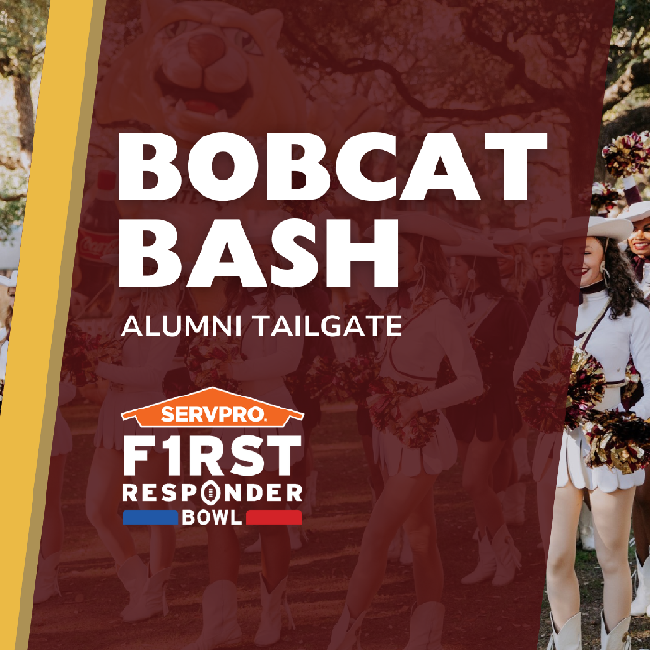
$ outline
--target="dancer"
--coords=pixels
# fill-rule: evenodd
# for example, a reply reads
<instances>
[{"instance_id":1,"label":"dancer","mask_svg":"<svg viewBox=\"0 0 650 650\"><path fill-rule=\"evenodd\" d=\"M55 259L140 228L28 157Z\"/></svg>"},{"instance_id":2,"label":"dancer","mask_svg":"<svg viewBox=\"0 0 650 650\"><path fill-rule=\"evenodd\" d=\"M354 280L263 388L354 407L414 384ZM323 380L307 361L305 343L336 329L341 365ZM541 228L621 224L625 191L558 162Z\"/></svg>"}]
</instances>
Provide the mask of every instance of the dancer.
<instances>
[{"instance_id":1,"label":"dancer","mask_svg":"<svg viewBox=\"0 0 650 650\"><path fill-rule=\"evenodd\" d=\"M502 287L497 260L503 257L488 240L465 240L459 247L445 247L445 253L451 256L450 275L460 296L460 308L470 335L486 353L478 358L486 391L477 401L449 407L446 414L458 440L463 467L462 485L474 503L477 526L475 537L478 543L479 561L475 569L461 580L463 584L474 584L492 578L493 586L502 586L511 583L520 564L521 553L511 544L504 544L502 540L511 540L497 493L505 489L507 485L494 485L493 480L494 468L506 444L520 426L520 418L514 395L512 376L514 365L526 338L527 324L525 315L517 300Z\"/></svg>"},{"instance_id":2,"label":"dancer","mask_svg":"<svg viewBox=\"0 0 650 650\"><path fill-rule=\"evenodd\" d=\"M620 410L620 391L628 359L631 355L646 387L650 386L650 316L627 263L617 245L631 234L632 226L628 220L591 217L585 241L583 220L567 223L563 231L548 235L550 240L562 242L562 250L551 298L538 312L515 370L515 381L529 368L543 365L551 351L559 345L573 346L575 337L569 327L571 318L566 306L573 292L570 283L580 287L581 303L578 307L575 345L595 357L603 366L608 388L598 410ZM628 633L632 598L631 580L627 556L632 505L635 487L643 482L644 470L625 475L620 470L607 467L588 468L586 464L589 445L582 428L562 434L548 553L547 586L552 615L552 642L558 650L575 650L581 647L581 620L578 582L575 571L575 534L583 498L583 487L590 490L598 561L602 569L604 582L601 642L603 650L622 650L629 647ZM650 399L644 397L633 409L644 420L650 415ZM540 464L546 464L546 474L553 463L546 462L552 443L541 449ZM550 521L541 521L543 526L550 526Z\"/></svg>"},{"instance_id":3,"label":"dancer","mask_svg":"<svg viewBox=\"0 0 650 650\"><path fill-rule=\"evenodd\" d=\"M533 265L528 246L530 235L527 231L516 232L503 230L495 230L493 238L494 246L504 256L497 259L503 286L519 300L530 323L540 302L540 295L537 285L537 274Z\"/></svg>"},{"instance_id":4,"label":"dancer","mask_svg":"<svg viewBox=\"0 0 650 650\"><path fill-rule=\"evenodd\" d=\"M526 229L518 232L497 229L494 233L494 247L506 257L498 259L503 286L518 299L530 324L540 302L540 295L537 284L537 274L533 266L528 246L531 242L531 235ZM528 458L528 425L520 419L515 436L504 447L501 457L495 466L495 476L510 476L504 491L500 493L506 522L512 525L522 525L525 521L526 486L525 479L532 473Z\"/></svg>"},{"instance_id":5,"label":"dancer","mask_svg":"<svg viewBox=\"0 0 650 650\"><path fill-rule=\"evenodd\" d=\"M555 265L555 257L552 251L555 247L538 234L528 246L533 266L537 274L537 286L542 300L550 295L552 277ZM582 550L595 551L595 544L593 528L593 521L590 508L589 491L585 490L583 494L583 501L576 538L580 540ZM520 476L530 474L531 470L527 457L526 440L518 439L515 444L514 452Z\"/></svg>"},{"instance_id":6,"label":"dancer","mask_svg":"<svg viewBox=\"0 0 650 650\"><path fill-rule=\"evenodd\" d=\"M86 490L86 514L115 561L118 576L129 593L129 603L120 614L126 623L139 621L167 611L165 588L170 576L175 547L175 531L173 526L150 526L150 565L145 565L136 551L132 536L117 513L122 501L122 484L124 480L123 440L125 435L154 435L156 439L155 451L149 451L147 461L137 463L134 483L163 485L168 480L168 457L161 443L178 431L173 428L141 428L134 419L122 421L121 413L163 401L165 397L162 387L164 376L171 367L180 338L168 336L151 337L128 334L121 339L125 323L130 315L136 315L138 324L145 324L145 317L150 317L152 331L162 331L164 315L170 323L175 323L179 296L178 285L157 289L119 288L116 283L112 313L108 335L123 341L121 365L100 361L96 367L96 375L110 381L110 387L101 407L95 439L95 449ZM139 502L139 508L156 507L153 502ZM107 261L115 264L117 256L110 255Z\"/></svg>"},{"instance_id":7,"label":"dancer","mask_svg":"<svg viewBox=\"0 0 650 650\"><path fill-rule=\"evenodd\" d=\"M241 352L246 361L226 365L226 373L240 384L240 393L281 407L296 410L283 378L297 369L303 353L303 337L283 334L260 336L254 316L284 317L292 324L302 311L296 298L271 284L271 267L279 262L271 241L272 229L277 222L271 214L267 222L248 225L247 235L268 287L250 290L242 287L239 278L231 278L226 289L227 302L221 317L240 314L242 321ZM211 650L220 646L238 644L243 637L237 618L237 584L240 560L239 542L233 526L228 523L206 525L208 536L209 585L204 592L202 600L203 625L200 638L186 646L186 650ZM260 586L262 606L261 621L254 639L258 647L270 646L280 640L282 625L281 611L284 604L292 626L286 593L291 550L287 526L260 526L261 560ZM302 424L292 418L282 430L250 428L218 429L214 434L223 440L224 454L219 464L226 476L221 478L204 475L219 484L228 482L227 470L236 462L230 451L234 440L243 434L261 437L264 441L257 451L264 457L264 470L253 479L257 485L277 484L283 486L293 481L291 477L279 476L278 448L267 446L266 438L278 433L303 436ZM248 509L278 509L286 506L285 501L269 503L264 499L246 505ZM291 447L291 466L303 459L304 445ZM286 488L279 491L286 494Z\"/></svg>"},{"instance_id":8,"label":"dancer","mask_svg":"<svg viewBox=\"0 0 650 650\"><path fill-rule=\"evenodd\" d=\"M636 552L636 573L637 581L635 598L632 604L632 616L646 616L650 607L650 562L647 561L650 554L650 481L646 481L636 489L632 513L632 521ZM625 253L633 268L637 282L647 299L650 294L650 202L640 200L638 190L631 195L635 198L629 199L630 191L626 192L630 205L621 215L633 224L633 232L627 241ZM640 384L632 398L632 404L643 397L643 388Z\"/></svg>"},{"instance_id":9,"label":"dancer","mask_svg":"<svg viewBox=\"0 0 650 650\"><path fill-rule=\"evenodd\" d=\"M428 390L417 397L403 398L392 422L384 430L373 429L375 449L388 477L364 533L359 558L349 585L344 611L332 632L329 650L350 650L357 642L362 622L375 594L383 582L389 545L399 527L404 525L413 553L413 568L418 605L411 619L409 650L440 650L444 611L441 601L443 585L443 570L437 544L433 494L433 487L439 474L453 465L457 455L456 441L442 409L478 396L482 390L481 374L460 313L449 301L447 264L439 244L458 245L461 238L450 224L427 213L417 212L399 212L388 215L399 219L398 265L400 286L398 291L375 289L370 278L363 284L379 306L386 305L386 313L402 315L402 336L390 338L384 335L380 347L381 368L379 377L409 382ZM427 413L438 410L439 422L427 443L422 447L410 447L400 441L396 434L420 412ZM457 380L439 389L434 387L441 361L446 354Z\"/></svg>"},{"instance_id":10,"label":"dancer","mask_svg":"<svg viewBox=\"0 0 650 650\"><path fill-rule=\"evenodd\" d=\"M537 275L536 284L540 297L543 298L549 295L551 280L555 264L555 260L554 255L551 251L552 246L549 242L536 235L528 245L528 250L531 257L532 265Z\"/></svg>"},{"instance_id":11,"label":"dancer","mask_svg":"<svg viewBox=\"0 0 650 650\"><path fill-rule=\"evenodd\" d=\"M645 296L650 295L650 240L650 201L635 201L620 215L633 223L633 232L627 241L626 255L633 267L636 279Z\"/></svg>"}]
</instances>

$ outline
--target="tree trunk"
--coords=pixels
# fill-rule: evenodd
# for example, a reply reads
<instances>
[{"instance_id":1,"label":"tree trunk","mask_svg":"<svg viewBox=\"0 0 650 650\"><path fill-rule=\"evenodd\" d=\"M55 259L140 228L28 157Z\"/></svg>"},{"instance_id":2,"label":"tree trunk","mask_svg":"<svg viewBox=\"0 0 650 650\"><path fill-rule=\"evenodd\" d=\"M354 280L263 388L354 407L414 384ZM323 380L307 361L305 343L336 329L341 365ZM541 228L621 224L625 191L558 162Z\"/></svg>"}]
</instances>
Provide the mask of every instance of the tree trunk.
<instances>
[{"instance_id":1,"label":"tree trunk","mask_svg":"<svg viewBox=\"0 0 650 650\"><path fill-rule=\"evenodd\" d=\"M645 60L643 61L636 61L629 65L625 71L613 85L606 89L603 104L603 113L609 110L626 97L636 88L650 84L650 61Z\"/></svg>"},{"instance_id":2,"label":"tree trunk","mask_svg":"<svg viewBox=\"0 0 650 650\"><path fill-rule=\"evenodd\" d=\"M34 127L34 111L31 93L31 83L30 66L25 65L19 73L13 76L15 101L19 116L19 127L20 137L21 159L22 166L26 169L30 169L33 149Z\"/></svg>"}]
</instances>

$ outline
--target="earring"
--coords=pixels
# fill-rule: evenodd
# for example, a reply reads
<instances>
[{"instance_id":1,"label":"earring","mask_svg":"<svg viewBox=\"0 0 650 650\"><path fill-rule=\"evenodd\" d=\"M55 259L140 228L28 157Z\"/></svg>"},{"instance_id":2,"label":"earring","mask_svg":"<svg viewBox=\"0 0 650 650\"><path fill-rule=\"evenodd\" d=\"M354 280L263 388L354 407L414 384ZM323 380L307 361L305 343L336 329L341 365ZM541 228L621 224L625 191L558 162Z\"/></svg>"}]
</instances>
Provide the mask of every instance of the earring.
<instances>
[{"instance_id":1,"label":"earring","mask_svg":"<svg viewBox=\"0 0 650 650\"><path fill-rule=\"evenodd\" d=\"M417 262L415 266L414 264L414 272L417 273L421 273L423 269L423 266L421 262Z\"/></svg>"},{"instance_id":2,"label":"earring","mask_svg":"<svg viewBox=\"0 0 650 650\"><path fill-rule=\"evenodd\" d=\"M474 269L470 269L468 272L467 276L470 281L472 281L476 279L476 273Z\"/></svg>"},{"instance_id":3,"label":"earring","mask_svg":"<svg viewBox=\"0 0 650 650\"><path fill-rule=\"evenodd\" d=\"M603 275L603 279L607 288L609 287L609 283L608 283L610 275L606 267L605 261L603 260L600 265L600 271Z\"/></svg>"}]
</instances>

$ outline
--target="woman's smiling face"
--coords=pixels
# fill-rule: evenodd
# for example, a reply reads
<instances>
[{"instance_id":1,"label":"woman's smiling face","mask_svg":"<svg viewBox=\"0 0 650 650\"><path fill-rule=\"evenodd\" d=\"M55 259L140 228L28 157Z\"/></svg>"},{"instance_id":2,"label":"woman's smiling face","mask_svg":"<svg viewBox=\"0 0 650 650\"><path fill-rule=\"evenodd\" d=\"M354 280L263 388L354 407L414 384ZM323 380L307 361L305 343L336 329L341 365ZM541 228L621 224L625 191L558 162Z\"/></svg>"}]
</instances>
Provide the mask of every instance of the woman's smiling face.
<instances>
[{"instance_id":1,"label":"woman's smiling face","mask_svg":"<svg viewBox=\"0 0 650 650\"><path fill-rule=\"evenodd\" d=\"M633 253L641 257L650 257L650 217L649 217L633 223L634 230L628 241L629 246Z\"/></svg>"},{"instance_id":2,"label":"woman's smiling face","mask_svg":"<svg viewBox=\"0 0 650 650\"><path fill-rule=\"evenodd\" d=\"M456 290L462 292L466 290L470 281L469 274L470 268L466 262L460 257L454 257L450 259L449 276Z\"/></svg>"},{"instance_id":3,"label":"woman's smiling face","mask_svg":"<svg viewBox=\"0 0 650 650\"><path fill-rule=\"evenodd\" d=\"M593 237L587 237L586 240L582 238L573 238L564 241L562 245L562 265L569 279L577 286L586 287L596 283L603 279L601 268L605 253L599 240Z\"/></svg>"},{"instance_id":4,"label":"woman's smiling face","mask_svg":"<svg viewBox=\"0 0 650 650\"><path fill-rule=\"evenodd\" d=\"M508 278L515 272L515 261L516 251L513 245L495 245L495 248L506 257L499 257L497 260L500 274L502 278Z\"/></svg>"},{"instance_id":5,"label":"woman's smiling face","mask_svg":"<svg viewBox=\"0 0 650 650\"><path fill-rule=\"evenodd\" d=\"M549 247L541 246L532 253L532 263L540 278L546 278L552 274L554 265L554 255L549 251Z\"/></svg>"}]
</instances>

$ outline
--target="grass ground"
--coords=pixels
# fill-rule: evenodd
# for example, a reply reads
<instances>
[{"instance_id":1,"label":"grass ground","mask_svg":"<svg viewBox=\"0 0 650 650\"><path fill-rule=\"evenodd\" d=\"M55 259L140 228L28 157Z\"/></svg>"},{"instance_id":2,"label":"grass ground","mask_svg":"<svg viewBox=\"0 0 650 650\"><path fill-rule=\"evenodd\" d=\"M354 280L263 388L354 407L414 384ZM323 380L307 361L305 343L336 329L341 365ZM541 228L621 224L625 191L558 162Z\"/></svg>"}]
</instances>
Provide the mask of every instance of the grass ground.
<instances>
[{"instance_id":1,"label":"grass ground","mask_svg":"<svg viewBox=\"0 0 650 650\"><path fill-rule=\"evenodd\" d=\"M602 603L602 591L603 587L602 572L597 562L595 552L578 549L576 560L576 570L580 586L580 591L582 618L583 648L587 650L600 649L600 619ZM632 619L630 630L634 649L650 647L650 617L637 617ZM549 606L547 597L544 593L538 650L543 650L547 648L550 633ZM635 570L635 548L631 546L629 552L630 567Z\"/></svg>"},{"instance_id":2,"label":"grass ground","mask_svg":"<svg viewBox=\"0 0 650 650\"><path fill-rule=\"evenodd\" d=\"M29 650L102 650L179 649L198 637L201 626L200 601L208 580L205 549L205 531L199 526L179 529L173 573L168 587L169 615L137 624L124 624L118 615L126 601L126 593L115 574L113 562L86 518L84 504L85 490L92 453L97 407L79 404L67 407L64 413L74 432L74 448L68 459L63 495L66 536L61 560L60 581L62 595L34 608ZM327 412L313 436L314 461L319 472L318 506L303 526L308 542L293 554L288 593L297 630L286 631L276 650L326 650L332 628L342 610L350 576L355 566L364 529L370 515L371 503L362 448L353 412ZM489 582L469 587L460 584L460 578L475 568L474 511L461 486L461 472L458 465L442 475L435 487L439 547L445 571L444 603L446 608L443 637L444 650L476 649L523 650L546 646L547 605L542 603L544 587L544 561L539 545L534 485L527 485L527 524L511 530L522 555L522 568L512 585L496 589ZM361 640L364 650L401 650L408 642L410 612L416 598L411 568L390 562L383 583L364 622ZM259 555L243 555L239 585L239 617L244 635L244 649L253 648L252 639L259 620ZM595 604L588 611L587 628L597 619L600 579L592 557L582 553L578 561L586 599ZM132 532L144 560L148 549L148 529L135 527ZM244 527L238 531L243 547L255 540L257 531ZM543 625L538 640L541 606Z\"/></svg>"}]
</instances>

